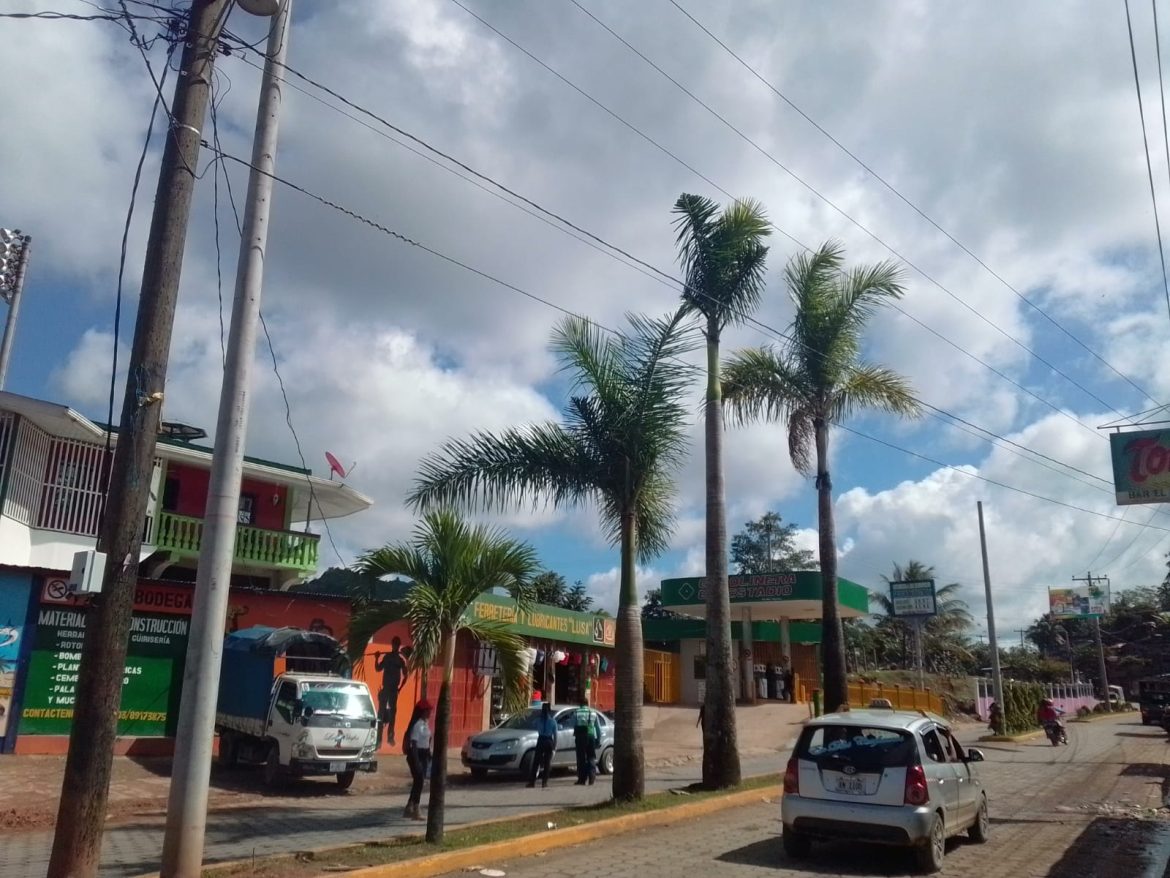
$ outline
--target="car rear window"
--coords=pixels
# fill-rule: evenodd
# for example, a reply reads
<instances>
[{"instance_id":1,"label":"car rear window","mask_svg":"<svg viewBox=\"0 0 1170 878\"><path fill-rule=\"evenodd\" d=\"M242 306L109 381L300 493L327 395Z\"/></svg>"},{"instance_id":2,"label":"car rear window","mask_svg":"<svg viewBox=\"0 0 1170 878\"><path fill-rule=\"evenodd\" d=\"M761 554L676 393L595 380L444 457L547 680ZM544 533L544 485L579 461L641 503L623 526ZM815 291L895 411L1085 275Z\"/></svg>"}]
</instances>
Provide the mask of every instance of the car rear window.
<instances>
[{"instance_id":1,"label":"car rear window","mask_svg":"<svg viewBox=\"0 0 1170 878\"><path fill-rule=\"evenodd\" d=\"M877 770L894 767L905 767L918 763L917 749L913 737L906 731L850 725L820 725L804 729L794 755L799 759L816 762L819 767L831 769L836 766L850 765L860 770Z\"/></svg>"}]
</instances>

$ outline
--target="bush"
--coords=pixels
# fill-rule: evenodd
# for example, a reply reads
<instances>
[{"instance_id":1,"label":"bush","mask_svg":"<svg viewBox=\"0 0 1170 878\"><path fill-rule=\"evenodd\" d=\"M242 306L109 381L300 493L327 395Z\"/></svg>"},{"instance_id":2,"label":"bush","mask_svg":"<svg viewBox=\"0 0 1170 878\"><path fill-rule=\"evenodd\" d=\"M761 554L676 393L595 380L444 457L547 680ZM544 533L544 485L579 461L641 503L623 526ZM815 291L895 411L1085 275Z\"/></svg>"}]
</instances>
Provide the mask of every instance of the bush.
<instances>
[{"instance_id":1,"label":"bush","mask_svg":"<svg viewBox=\"0 0 1170 878\"><path fill-rule=\"evenodd\" d=\"M1097 714L1102 714L1110 712L1110 706L1105 703L1097 703L1093 709L1093 712Z\"/></svg>"},{"instance_id":2,"label":"bush","mask_svg":"<svg viewBox=\"0 0 1170 878\"><path fill-rule=\"evenodd\" d=\"M1078 718L1084 719L1092 714L1091 709L1086 706L1081 706L1077 711Z\"/></svg>"},{"instance_id":3,"label":"bush","mask_svg":"<svg viewBox=\"0 0 1170 878\"><path fill-rule=\"evenodd\" d=\"M1036 715L1042 700L1047 696L1044 688L1040 684L1016 682L1012 681L1004 685L1005 715L1006 733L1011 734L1024 732L1037 727Z\"/></svg>"}]
</instances>

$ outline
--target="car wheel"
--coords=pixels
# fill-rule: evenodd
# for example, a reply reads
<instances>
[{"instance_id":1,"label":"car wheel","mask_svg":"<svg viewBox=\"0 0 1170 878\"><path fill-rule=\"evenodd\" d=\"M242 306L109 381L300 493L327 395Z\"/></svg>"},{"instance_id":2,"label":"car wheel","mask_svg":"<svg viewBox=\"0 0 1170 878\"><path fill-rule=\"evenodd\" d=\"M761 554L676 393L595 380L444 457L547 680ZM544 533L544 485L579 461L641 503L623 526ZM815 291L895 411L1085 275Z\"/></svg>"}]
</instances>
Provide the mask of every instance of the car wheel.
<instances>
[{"instance_id":1,"label":"car wheel","mask_svg":"<svg viewBox=\"0 0 1170 878\"><path fill-rule=\"evenodd\" d=\"M988 804L985 796L981 801L976 817L975 821L968 830L968 836L971 841L978 844L982 844L988 842L989 832L989 825Z\"/></svg>"},{"instance_id":2,"label":"car wheel","mask_svg":"<svg viewBox=\"0 0 1170 878\"><path fill-rule=\"evenodd\" d=\"M783 850L788 858L798 860L810 857L812 845L810 838L786 826L783 830L782 837Z\"/></svg>"},{"instance_id":3,"label":"car wheel","mask_svg":"<svg viewBox=\"0 0 1170 878\"><path fill-rule=\"evenodd\" d=\"M221 733L219 739L218 762L221 767L225 769L230 769L235 767L238 761L239 745L236 735L228 731Z\"/></svg>"},{"instance_id":4,"label":"car wheel","mask_svg":"<svg viewBox=\"0 0 1170 878\"><path fill-rule=\"evenodd\" d=\"M263 779L266 786L271 787L275 786L280 782L282 775L282 771L280 763L279 749L277 744L271 743L268 749L263 769Z\"/></svg>"},{"instance_id":5,"label":"car wheel","mask_svg":"<svg viewBox=\"0 0 1170 878\"><path fill-rule=\"evenodd\" d=\"M336 775L337 786L340 791L346 791L352 786L357 772L350 770L352 771L341 772Z\"/></svg>"},{"instance_id":6,"label":"car wheel","mask_svg":"<svg viewBox=\"0 0 1170 878\"><path fill-rule=\"evenodd\" d=\"M487 769L480 767L474 767L470 769L471 778L478 781L487 778L488 773Z\"/></svg>"},{"instance_id":7,"label":"car wheel","mask_svg":"<svg viewBox=\"0 0 1170 878\"><path fill-rule=\"evenodd\" d=\"M598 771L603 775L609 775L613 773L614 761L613 748L606 748L601 754L598 760Z\"/></svg>"},{"instance_id":8,"label":"car wheel","mask_svg":"<svg viewBox=\"0 0 1170 878\"><path fill-rule=\"evenodd\" d=\"M1142 718L1141 722L1143 726L1147 726L1151 724L1149 719L1147 718Z\"/></svg>"},{"instance_id":9,"label":"car wheel","mask_svg":"<svg viewBox=\"0 0 1170 878\"><path fill-rule=\"evenodd\" d=\"M522 779L526 781L531 775L532 768L535 757L534 751L530 751L525 754L520 763L520 771Z\"/></svg>"},{"instance_id":10,"label":"car wheel","mask_svg":"<svg viewBox=\"0 0 1170 878\"><path fill-rule=\"evenodd\" d=\"M933 874L942 870L945 853L946 834L942 815L936 814L932 823L930 831L925 845L916 849L916 857L919 871L925 874Z\"/></svg>"}]
</instances>

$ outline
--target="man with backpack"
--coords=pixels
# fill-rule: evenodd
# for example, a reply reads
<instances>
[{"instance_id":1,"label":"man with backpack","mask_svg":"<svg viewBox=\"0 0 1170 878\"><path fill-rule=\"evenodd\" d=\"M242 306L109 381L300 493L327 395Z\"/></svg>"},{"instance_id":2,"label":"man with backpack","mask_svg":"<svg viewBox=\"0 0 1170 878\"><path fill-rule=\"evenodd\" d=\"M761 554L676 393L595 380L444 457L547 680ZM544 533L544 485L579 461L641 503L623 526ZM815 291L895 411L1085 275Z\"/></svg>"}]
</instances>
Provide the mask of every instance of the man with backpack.
<instances>
[{"instance_id":1,"label":"man with backpack","mask_svg":"<svg viewBox=\"0 0 1170 878\"><path fill-rule=\"evenodd\" d=\"M594 784L596 771L596 749L600 739L600 730L595 714L589 706L587 693L582 696L581 703L574 715L574 736L578 777L576 785Z\"/></svg>"}]
</instances>

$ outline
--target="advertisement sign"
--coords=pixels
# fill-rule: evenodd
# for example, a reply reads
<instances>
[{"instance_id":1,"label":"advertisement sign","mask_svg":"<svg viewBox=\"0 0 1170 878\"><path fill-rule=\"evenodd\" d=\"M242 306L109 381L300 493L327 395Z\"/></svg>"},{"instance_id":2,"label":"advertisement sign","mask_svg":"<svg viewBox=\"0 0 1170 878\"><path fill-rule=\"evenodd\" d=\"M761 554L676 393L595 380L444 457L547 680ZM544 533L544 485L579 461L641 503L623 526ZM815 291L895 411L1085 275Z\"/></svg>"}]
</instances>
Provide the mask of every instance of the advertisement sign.
<instances>
[{"instance_id":1,"label":"advertisement sign","mask_svg":"<svg viewBox=\"0 0 1170 878\"><path fill-rule=\"evenodd\" d=\"M477 598L468 610L468 616L477 621L486 621L506 624L516 633L528 636L543 637L564 642L613 647L616 640L616 621L610 618L538 604L527 611L520 611L512 599L486 594Z\"/></svg>"},{"instance_id":2,"label":"advertisement sign","mask_svg":"<svg viewBox=\"0 0 1170 878\"><path fill-rule=\"evenodd\" d=\"M1133 505L1166 502L1170 501L1170 430L1157 429L1151 430L1119 432L1110 434L1110 445L1116 501L1118 505Z\"/></svg>"},{"instance_id":3,"label":"advertisement sign","mask_svg":"<svg viewBox=\"0 0 1170 878\"><path fill-rule=\"evenodd\" d=\"M1050 614L1055 618L1086 618L1103 616L1109 609L1109 595L1107 590L1094 584L1080 587L1070 588L1049 588L1049 598Z\"/></svg>"},{"instance_id":4,"label":"advertisement sign","mask_svg":"<svg viewBox=\"0 0 1170 878\"><path fill-rule=\"evenodd\" d=\"M12 701L16 684L16 675L24 631L24 622L27 609L28 591L27 583L21 583L24 588L18 588L15 584L4 582L0 584L0 740L6 736L11 718Z\"/></svg>"},{"instance_id":5,"label":"advertisement sign","mask_svg":"<svg viewBox=\"0 0 1170 878\"><path fill-rule=\"evenodd\" d=\"M899 617L934 616L937 612L935 580L926 580L890 582L890 592L892 615Z\"/></svg>"}]
</instances>

